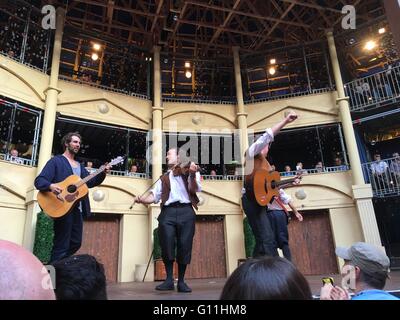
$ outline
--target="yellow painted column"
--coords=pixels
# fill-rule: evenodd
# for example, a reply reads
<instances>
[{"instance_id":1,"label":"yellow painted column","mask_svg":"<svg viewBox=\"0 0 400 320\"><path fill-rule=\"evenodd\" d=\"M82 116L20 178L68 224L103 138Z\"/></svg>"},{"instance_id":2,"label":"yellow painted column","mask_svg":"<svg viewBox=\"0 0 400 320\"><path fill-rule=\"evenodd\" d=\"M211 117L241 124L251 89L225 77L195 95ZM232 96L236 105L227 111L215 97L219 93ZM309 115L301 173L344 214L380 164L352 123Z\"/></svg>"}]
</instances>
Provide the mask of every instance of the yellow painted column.
<instances>
[{"instance_id":1,"label":"yellow painted column","mask_svg":"<svg viewBox=\"0 0 400 320\"><path fill-rule=\"evenodd\" d=\"M44 92L46 96L44 117L43 119L42 136L40 146L38 165L38 171L39 173L51 156L56 115L57 103L57 98L60 91L57 87L58 83L61 49L65 14L65 10L59 7L57 10L55 39L54 42L52 59L51 72L49 83L49 85Z\"/></svg>"},{"instance_id":2,"label":"yellow painted column","mask_svg":"<svg viewBox=\"0 0 400 320\"><path fill-rule=\"evenodd\" d=\"M364 241L381 247L381 242L373 205L372 202L372 189L370 184L366 184L363 177L361 164L356 142L349 106L349 98L345 96L344 88L338 60L336 48L332 31L328 30L326 33L333 72L338 96L337 103L339 107L339 112L342 125L351 168L353 197L356 201L356 205L359 215L364 237Z\"/></svg>"},{"instance_id":3,"label":"yellow painted column","mask_svg":"<svg viewBox=\"0 0 400 320\"><path fill-rule=\"evenodd\" d=\"M56 28L52 59L51 73L49 81L49 85L44 92L46 96L44 117L43 120L42 135L38 160L37 174L39 173L51 156L55 123L56 118L57 98L60 91L57 87L58 81L60 60L62 40L65 15L65 9L58 7L56 13ZM36 229L37 213L41 210L37 203L37 190L33 188L28 191L26 199L27 211L25 223L23 242L24 247L31 251L33 250Z\"/></svg>"},{"instance_id":4,"label":"yellow painted column","mask_svg":"<svg viewBox=\"0 0 400 320\"><path fill-rule=\"evenodd\" d=\"M160 46L154 46L153 51L153 67L154 77L153 90L154 94L152 112L152 180L153 184L162 174L162 162L164 155L162 154L163 150L162 145L162 119L163 113L161 89L161 78L160 55ZM159 204L154 204L149 206L149 243L148 250L149 258L153 251L153 231L158 225L157 218L160 212L160 208ZM154 263L150 263L148 271L145 280L149 281L153 281L154 277ZM144 262L148 264L148 261Z\"/></svg>"},{"instance_id":5,"label":"yellow painted column","mask_svg":"<svg viewBox=\"0 0 400 320\"><path fill-rule=\"evenodd\" d=\"M242 88L242 84L240 64L239 47L233 47L234 68L235 78L236 91L237 101L237 118L238 128L240 132L240 144L241 148L240 152L242 159L242 165L244 160L244 152L247 150L248 146L247 120L247 115L248 115L245 111Z\"/></svg>"}]
</instances>

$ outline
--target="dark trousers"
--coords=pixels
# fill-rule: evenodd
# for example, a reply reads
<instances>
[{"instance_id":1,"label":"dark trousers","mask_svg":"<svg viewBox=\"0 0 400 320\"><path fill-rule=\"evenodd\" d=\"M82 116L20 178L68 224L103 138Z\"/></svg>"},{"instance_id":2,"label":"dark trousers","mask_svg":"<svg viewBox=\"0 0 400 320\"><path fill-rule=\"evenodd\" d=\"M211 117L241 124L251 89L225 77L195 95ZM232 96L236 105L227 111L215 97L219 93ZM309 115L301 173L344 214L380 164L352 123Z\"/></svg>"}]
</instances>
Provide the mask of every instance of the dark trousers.
<instances>
[{"instance_id":1,"label":"dark trousers","mask_svg":"<svg viewBox=\"0 0 400 320\"><path fill-rule=\"evenodd\" d=\"M285 258L290 261L291 259L291 254L289 246L289 237L287 223L288 225L288 219L285 212L282 210L270 210L272 211L267 211L267 215L270 221L272 228L274 232L277 247L281 249Z\"/></svg>"},{"instance_id":2,"label":"dark trousers","mask_svg":"<svg viewBox=\"0 0 400 320\"><path fill-rule=\"evenodd\" d=\"M158 228L162 257L164 261L168 261L175 260L175 243L176 241L177 251L176 260L178 264L189 264L191 260L192 244L195 231L195 223L196 215L190 203L182 206L164 206L158 218L159 224Z\"/></svg>"},{"instance_id":3,"label":"dark trousers","mask_svg":"<svg viewBox=\"0 0 400 320\"><path fill-rule=\"evenodd\" d=\"M83 220L82 213L76 208L70 212L66 215L60 218L54 219L54 234L53 247L51 257L51 262L55 262L64 258L72 255L80 249L82 241L83 224Z\"/></svg>"},{"instance_id":4,"label":"dark trousers","mask_svg":"<svg viewBox=\"0 0 400 320\"><path fill-rule=\"evenodd\" d=\"M254 200L249 199L245 193L242 197L242 205L250 226L254 235L256 243L254 249L253 253L253 257L266 256L277 256L276 243L272 227L269 219L266 212L266 207L261 206Z\"/></svg>"}]
</instances>

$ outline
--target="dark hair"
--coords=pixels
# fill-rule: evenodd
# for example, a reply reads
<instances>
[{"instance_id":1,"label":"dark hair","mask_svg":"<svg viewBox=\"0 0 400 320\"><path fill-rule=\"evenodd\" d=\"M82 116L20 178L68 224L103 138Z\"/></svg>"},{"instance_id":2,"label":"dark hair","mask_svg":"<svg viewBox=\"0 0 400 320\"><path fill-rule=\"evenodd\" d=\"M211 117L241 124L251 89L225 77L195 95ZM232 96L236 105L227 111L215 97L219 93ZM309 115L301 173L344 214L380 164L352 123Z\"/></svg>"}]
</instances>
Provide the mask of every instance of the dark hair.
<instances>
[{"instance_id":1,"label":"dark hair","mask_svg":"<svg viewBox=\"0 0 400 320\"><path fill-rule=\"evenodd\" d=\"M222 291L220 298L222 300L308 300L312 299L312 294L308 283L306 279L290 261L280 257L266 257L262 259L252 259L248 260L237 268L228 279Z\"/></svg>"},{"instance_id":2,"label":"dark hair","mask_svg":"<svg viewBox=\"0 0 400 320\"><path fill-rule=\"evenodd\" d=\"M71 142L72 138L72 136L77 136L81 141L82 143L82 138L80 134L77 132L70 132L63 136L63 138L61 140L61 144L65 152L66 148L65 144L69 144Z\"/></svg>"},{"instance_id":3,"label":"dark hair","mask_svg":"<svg viewBox=\"0 0 400 320\"><path fill-rule=\"evenodd\" d=\"M385 286L388 275L386 271L379 272L375 272L372 274L370 274L366 272L360 268L360 282L362 282L366 284L370 287L376 289L382 290Z\"/></svg>"},{"instance_id":4,"label":"dark hair","mask_svg":"<svg viewBox=\"0 0 400 320\"><path fill-rule=\"evenodd\" d=\"M67 257L54 263L56 284L55 292L57 300L107 300L106 283L106 279L103 265L97 261L95 257L86 254Z\"/></svg>"}]
</instances>

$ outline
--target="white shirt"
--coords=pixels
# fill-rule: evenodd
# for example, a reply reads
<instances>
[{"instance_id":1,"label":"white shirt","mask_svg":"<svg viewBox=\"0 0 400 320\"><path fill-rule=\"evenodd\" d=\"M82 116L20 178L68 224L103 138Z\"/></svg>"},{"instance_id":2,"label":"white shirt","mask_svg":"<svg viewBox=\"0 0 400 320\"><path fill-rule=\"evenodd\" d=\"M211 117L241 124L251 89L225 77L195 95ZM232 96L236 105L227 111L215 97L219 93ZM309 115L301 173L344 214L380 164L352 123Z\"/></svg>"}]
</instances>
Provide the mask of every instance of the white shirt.
<instances>
[{"instance_id":1,"label":"white shirt","mask_svg":"<svg viewBox=\"0 0 400 320\"><path fill-rule=\"evenodd\" d=\"M183 180L181 176L174 176L172 171L169 172L170 186L171 188L168 200L166 202L164 205L168 205L174 202L187 203L191 203L188 193L186 190ZM154 188L149 191L154 195L154 203L158 203L160 201L162 192L162 184L161 179L156 183ZM201 184L200 173L197 171L195 175L198 187L197 192L201 192Z\"/></svg>"},{"instance_id":2,"label":"white shirt","mask_svg":"<svg viewBox=\"0 0 400 320\"><path fill-rule=\"evenodd\" d=\"M380 160L382 161L372 163L371 166L371 170L373 174L382 174L387 170L388 166L388 164L384 161Z\"/></svg>"},{"instance_id":3,"label":"white shirt","mask_svg":"<svg viewBox=\"0 0 400 320\"><path fill-rule=\"evenodd\" d=\"M279 189L279 198L282 202L283 204L288 205L288 204L292 199L283 189ZM278 203L276 200L273 200L273 202L267 205L269 211L270 210L283 210L283 209Z\"/></svg>"},{"instance_id":4,"label":"white shirt","mask_svg":"<svg viewBox=\"0 0 400 320\"><path fill-rule=\"evenodd\" d=\"M268 128L263 135L258 138L249 148L247 153L247 157L253 158L261 152L269 143L274 141L274 137L273 132L271 128Z\"/></svg>"}]
</instances>

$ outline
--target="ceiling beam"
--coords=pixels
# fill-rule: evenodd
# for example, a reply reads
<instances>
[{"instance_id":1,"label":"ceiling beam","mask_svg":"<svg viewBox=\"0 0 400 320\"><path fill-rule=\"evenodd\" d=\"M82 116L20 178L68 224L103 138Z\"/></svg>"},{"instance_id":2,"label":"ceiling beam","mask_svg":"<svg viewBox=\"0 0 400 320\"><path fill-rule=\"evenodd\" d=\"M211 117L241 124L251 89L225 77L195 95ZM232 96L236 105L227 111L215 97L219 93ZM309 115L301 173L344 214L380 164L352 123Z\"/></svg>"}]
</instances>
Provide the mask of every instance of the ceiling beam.
<instances>
[{"instance_id":1,"label":"ceiling beam","mask_svg":"<svg viewBox=\"0 0 400 320\"><path fill-rule=\"evenodd\" d=\"M341 10L338 10L333 8L321 6L317 4L313 3L305 2L298 0L279 0L282 2L290 3L306 7L324 11L328 11L333 12L338 14L342 14Z\"/></svg>"},{"instance_id":2,"label":"ceiling beam","mask_svg":"<svg viewBox=\"0 0 400 320\"><path fill-rule=\"evenodd\" d=\"M276 18L263 16L258 14L255 14L247 12L243 12L238 10L234 10L229 8L223 7L218 6L205 3L198 2L191 0L189 0L184 3L200 6L211 9L228 12L232 12L235 14L254 18L262 20L277 22L281 22L281 23L299 27L309 28L311 27L307 25L302 23L297 23L289 21L281 20Z\"/></svg>"}]
</instances>

